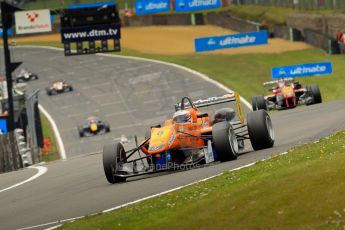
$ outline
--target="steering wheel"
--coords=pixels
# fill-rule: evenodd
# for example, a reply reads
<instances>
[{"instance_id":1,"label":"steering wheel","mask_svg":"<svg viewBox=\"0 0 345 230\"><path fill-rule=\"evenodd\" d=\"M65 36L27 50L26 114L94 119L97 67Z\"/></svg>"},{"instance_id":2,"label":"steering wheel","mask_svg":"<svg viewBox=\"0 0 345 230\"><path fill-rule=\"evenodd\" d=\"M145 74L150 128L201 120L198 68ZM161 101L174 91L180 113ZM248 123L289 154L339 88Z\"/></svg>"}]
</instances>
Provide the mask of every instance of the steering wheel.
<instances>
[{"instance_id":1,"label":"steering wheel","mask_svg":"<svg viewBox=\"0 0 345 230\"><path fill-rule=\"evenodd\" d=\"M196 109L195 105L194 104L191 99L187 97L183 97L181 101L181 107L180 105L181 110L184 110L185 108L185 101L187 101L190 105L192 108Z\"/></svg>"}]
</instances>

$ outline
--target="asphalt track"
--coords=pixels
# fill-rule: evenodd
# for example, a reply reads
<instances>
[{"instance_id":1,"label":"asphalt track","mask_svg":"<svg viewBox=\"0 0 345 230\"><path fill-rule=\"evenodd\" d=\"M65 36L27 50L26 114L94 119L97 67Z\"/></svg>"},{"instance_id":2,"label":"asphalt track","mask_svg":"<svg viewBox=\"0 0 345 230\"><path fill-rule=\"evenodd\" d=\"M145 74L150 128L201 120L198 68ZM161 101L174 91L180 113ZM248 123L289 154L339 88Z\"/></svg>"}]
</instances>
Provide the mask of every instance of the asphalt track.
<instances>
[{"instance_id":1,"label":"asphalt track","mask_svg":"<svg viewBox=\"0 0 345 230\"><path fill-rule=\"evenodd\" d=\"M192 98L200 98L222 94L224 91L195 75L183 70L169 66L151 62L91 55L74 57L64 57L62 51L44 49L14 48L13 53L16 60L24 61L24 67L39 75L39 81L30 81L28 90L40 89L39 103L51 114L59 129L66 151L67 158L80 154L87 154L100 152L104 144L125 135L130 139L135 135L143 136L150 126L161 122L172 115L174 111L174 104L180 101L183 96L188 96ZM79 137L77 126L84 124L88 116L97 116L109 123L112 131L108 134L83 138ZM75 90L70 93L66 93L47 97L45 89L52 81L60 79L66 80L71 83Z\"/></svg>"},{"instance_id":2,"label":"asphalt track","mask_svg":"<svg viewBox=\"0 0 345 230\"><path fill-rule=\"evenodd\" d=\"M238 160L197 169L142 179L131 179L128 183L109 185L104 177L100 154L92 154L100 149L105 142L109 142L123 134L132 135L144 132L150 124L159 122L173 112L173 104L186 94L194 98L222 94L222 90L192 74L185 71L161 64L115 58L96 56L87 56L68 58L62 57L62 52L42 49L16 49L15 60L23 60L28 68L39 74L40 80L30 83L31 87L44 89L51 80L61 78L72 82L77 91L48 98L43 91L40 96L40 102L55 119L65 143L68 160L55 162L46 165L48 172L34 181L24 184L19 187L0 193L0 229L18 229L94 213L183 185L250 163L266 158L274 154L286 151L293 146L319 139L345 127L345 100L278 112L271 113L276 136L275 148L253 152L249 152L240 156ZM79 139L75 126L91 113L105 117L111 125L113 131L109 134L85 139ZM35 169L26 169L0 176L0 190L26 179L35 174ZM90 104L78 105L85 102L90 100ZM115 103L108 106L103 103ZM125 110L126 114L117 114ZM100 96L105 93L109 96Z\"/></svg>"}]
</instances>

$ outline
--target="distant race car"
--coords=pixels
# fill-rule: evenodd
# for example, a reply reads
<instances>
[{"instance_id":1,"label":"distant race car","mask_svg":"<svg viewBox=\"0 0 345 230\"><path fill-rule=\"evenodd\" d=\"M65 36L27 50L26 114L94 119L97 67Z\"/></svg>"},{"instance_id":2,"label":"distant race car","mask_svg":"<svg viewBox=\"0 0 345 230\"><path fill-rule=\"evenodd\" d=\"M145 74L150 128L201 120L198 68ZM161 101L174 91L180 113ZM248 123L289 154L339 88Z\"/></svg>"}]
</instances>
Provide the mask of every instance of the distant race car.
<instances>
[{"instance_id":1,"label":"distant race car","mask_svg":"<svg viewBox=\"0 0 345 230\"><path fill-rule=\"evenodd\" d=\"M264 83L264 86L269 86L268 92L269 91L273 93L265 96L260 95L251 97L252 110L258 110L262 109L265 110L280 110L285 109L294 108L299 105L308 105L320 103L322 102L321 92L317 84L313 84L302 87L303 86L292 78L286 78Z\"/></svg>"},{"instance_id":2,"label":"distant race car","mask_svg":"<svg viewBox=\"0 0 345 230\"><path fill-rule=\"evenodd\" d=\"M15 79L16 83L25 82L33 80L37 80L38 78L38 76L37 75L30 72L24 69L22 69Z\"/></svg>"},{"instance_id":3,"label":"distant race car","mask_svg":"<svg viewBox=\"0 0 345 230\"><path fill-rule=\"evenodd\" d=\"M266 111L262 110L251 112L247 114L247 121L245 122L238 93L232 93L218 97L214 97L198 100L194 102L188 97L183 97L181 103L175 105L175 112L172 119L167 120L161 125L154 126L146 133L144 141L136 147L130 150L126 151L120 142L105 145L103 149L103 165L106 178L109 183L125 182L127 178L147 174L165 171L184 169L196 166L197 165L210 163L214 161L227 161L236 159L238 155L244 148L244 140L249 139L254 150L258 150L274 146L274 133L271 120ZM214 117L210 117L209 113L201 113L198 108L229 102L236 101L237 113L237 117L235 110L227 107L216 111ZM138 154L137 158L133 159L133 154Z\"/></svg>"},{"instance_id":4,"label":"distant race car","mask_svg":"<svg viewBox=\"0 0 345 230\"><path fill-rule=\"evenodd\" d=\"M95 117L89 117L87 120L86 124L82 125L83 126L78 126L78 130L79 134L80 137L97 135L98 134L102 134L110 132L110 127L108 123L104 121L101 121L99 118Z\"/></svg>"},{"instance_id":5,"label":"distant race car","mask_svg":"<svg viewBox=\"0 0 345 230\"><path fill-rule=\"evenodd\" d=\"M73 91L73 89L72 85L62 80L57 81L53 82L51 86L47 88L46 89L47 95L55 95L59 93L61 93Z\"/></svg>"}]
</instances>

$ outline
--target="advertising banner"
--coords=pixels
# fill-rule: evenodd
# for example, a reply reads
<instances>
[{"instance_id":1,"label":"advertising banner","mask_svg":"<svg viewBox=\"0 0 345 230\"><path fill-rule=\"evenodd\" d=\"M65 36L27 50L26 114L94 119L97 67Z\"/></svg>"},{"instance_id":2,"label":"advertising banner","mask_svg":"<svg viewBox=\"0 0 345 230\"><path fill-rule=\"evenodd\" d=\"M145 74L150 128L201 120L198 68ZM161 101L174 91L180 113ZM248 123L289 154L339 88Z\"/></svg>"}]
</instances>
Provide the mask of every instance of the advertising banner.
<instances>
[{"instance_id":1,"label":"advertising banner","mask_svg":"<svg viewBox=\"0 0 345 230\"><path fill-rule=\"evenodd\" d=\"M109 25L98 25L88 26L73 28L62 28L61 30L61 34L62 42L65 43L77 42L90 41L102 40L115 39L119 39L121 38L120 29L120 25L118 24L113 24Z\"/></svg>"},{"instance_id":2,"label":"advertising banner","mask_svg":"<svg viewBox=\"0 0 345 230\"><path fill-rule=\"evenodd\" d=\"M7 31L7 35L10 36L12 35L12 29L8 29ZM3 33L3 28L0 28L0 37L2 37Z\"/></svg>"},{"instance_id":3,"label":"advertising banner","mask_svg":"<svg viewBox=\"0 0 345 230\"><path fill-rule=\"evenodd\" d=\"M212 9L221 8L221 0L175 0L175 8L176 12L181 12L196 11L207 10Z\"/></svg>"},{"instance_id":4,"label":"advertising banner","mask_svg":"<svg viewBox=\"0 0 345 230\"><path fill-rule=\"evenodd\" d=\"M169 12L170 10L170 1L168 0L137 0L135 3L135 14L139 15L142 14L152 14L162 12Z\"/></svg>"},{"instance_id":5,"label":"advertising banner","mask_svg":"<svg viewBox=\"0 0 345 230\"><path fill-rule=\"evenodd\" d=\"M268 43L268 32L266 31L260 31L258 32L254 32L238 34L227 35L221 36L209 37L199 38L195 39L194 44L195 42L195 51L198 52L210 51L220 49L233 48L237 48L246 46L267 45Z\"/></svg>"},{"instance_id":6,"label":"advertising banner","mask_svg":"<svg viewBox=\"0 0 345 230\"><path fill-rule=\"evenodd\" d=\"M272 68L272 78L275 79L290 77L299 77L318 76L332 73L332 63L330 62L323 62L321 63L312 63L304 64L289 66L276 67Z\"/></svg>"},{"instance_id":7,"label":"advertising banner","mask_svg":"<svg viewBox=\"0 0 345 230\"><path fill-rule=\"evenodd\" d=\"M15 12L15 19L16 33L19 34L24 34L37 33L48 32L52 31L50 10L47 9L45 10L22 11Z\"/></svg>"}]
</instances>

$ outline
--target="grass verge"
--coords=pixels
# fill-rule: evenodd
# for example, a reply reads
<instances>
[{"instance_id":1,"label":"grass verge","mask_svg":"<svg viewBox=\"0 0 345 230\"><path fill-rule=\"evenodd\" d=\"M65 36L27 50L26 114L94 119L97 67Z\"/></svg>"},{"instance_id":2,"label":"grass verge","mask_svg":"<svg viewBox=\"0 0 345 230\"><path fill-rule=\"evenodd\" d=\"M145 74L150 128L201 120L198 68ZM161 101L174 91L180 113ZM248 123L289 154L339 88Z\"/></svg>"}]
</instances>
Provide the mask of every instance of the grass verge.
<instances>
[{"instance_id":1,"label":"grass verge","mask_svg":"<svg viewBox=\"0 0 345 230\"><path fill-rule=\"evenodd\" d=\"M64 225L61 229L112 229L116 228L127 229L345 229L345 201L342 194L345 189L345 168L344 164L345 158L345 132L341 132L333 136L323 139L319 143L309 144L290 150L288 154L274 157L272 159L260 162L251 167L237 171L227 172L216 178L152 199L109 213L85 218L69 224Z\"/></svg>"},{"instance_id":2,"label":"grass verge","mask_svg":"<svg viewBox=\"0 0 345 230\"><path fill-rule=\"evenodd\" d=\"M45 138L49 138L51 143L51 147L47 155L44 150L43 148L42 150L41 159L46 162L60 159L60 158L57 147L56 139L54 133L50 124L47 118L41 113L41 122L43 134L44 139Z\"/></svg>"}]
</instances>

